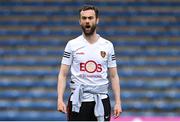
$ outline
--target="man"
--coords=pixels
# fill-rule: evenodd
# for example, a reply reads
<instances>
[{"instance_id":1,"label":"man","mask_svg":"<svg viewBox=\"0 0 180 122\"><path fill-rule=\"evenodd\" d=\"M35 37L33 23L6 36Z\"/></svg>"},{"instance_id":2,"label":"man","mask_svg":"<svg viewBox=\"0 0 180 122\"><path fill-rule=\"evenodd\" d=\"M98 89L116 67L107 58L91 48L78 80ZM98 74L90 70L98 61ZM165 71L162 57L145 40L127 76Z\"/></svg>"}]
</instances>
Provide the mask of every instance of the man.
<instances>
[{"instance_id":1,"label":"man","mask_svg":"<svg viewBox=\"0 0 180 122\"><path fill-rule=\"evenodd\" d=\"M114 116L119 116L122 111L121 109L120 90L119 77L117 72L116 61L114 52L114 48L111 42L103 38L96 33L96 26L99 22L98 11L94 6L87 5L79 10L79 22L82 28L83 32L80 36L68 42L65 48L58 77L58 111L68 113L68 120L72 121L74 120L79 121L81 120L86 121L90 120L91 121L109 121L111 116L111 109L109 97L107 94L108 92L108 87L109 81L107 77L108 72L115 98L114 112ZM70 84L71 92L72 93L69 99L67 110L65 104L63 100L63 95L65 90L67 74L70 67L71 67L71 80Z\"/></svg>"}]
</instances>

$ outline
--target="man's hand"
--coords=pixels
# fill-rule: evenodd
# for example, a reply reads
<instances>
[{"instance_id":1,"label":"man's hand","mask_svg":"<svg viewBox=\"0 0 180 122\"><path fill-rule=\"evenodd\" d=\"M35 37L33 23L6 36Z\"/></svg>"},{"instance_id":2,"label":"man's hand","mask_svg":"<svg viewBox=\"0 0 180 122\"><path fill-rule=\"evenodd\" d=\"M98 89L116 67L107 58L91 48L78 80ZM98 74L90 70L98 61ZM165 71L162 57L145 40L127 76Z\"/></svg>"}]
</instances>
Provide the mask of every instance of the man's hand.
<instances>
[{"instance_id":1,"label":"man's hand","mask_svg":"<svg viewBox=\"0 0 180 122\"><path fill-rule=\"evenodd\" d=\"M61 100L58 100L57 109L59 112L67 113L66 107L65 103Z\"/></svg>"},{"instance_id":2,"label":"man's hand","mask_svg":"<svg viewBox=\"0 0 180 122\"><path fill-rule=\"evenodd\" d=\"M115 104L114 109L114 113L113 113L115 117L115 118L119 116L120 116L120 115L122 112L121 104Z\"/></svg>"}]
</instances>

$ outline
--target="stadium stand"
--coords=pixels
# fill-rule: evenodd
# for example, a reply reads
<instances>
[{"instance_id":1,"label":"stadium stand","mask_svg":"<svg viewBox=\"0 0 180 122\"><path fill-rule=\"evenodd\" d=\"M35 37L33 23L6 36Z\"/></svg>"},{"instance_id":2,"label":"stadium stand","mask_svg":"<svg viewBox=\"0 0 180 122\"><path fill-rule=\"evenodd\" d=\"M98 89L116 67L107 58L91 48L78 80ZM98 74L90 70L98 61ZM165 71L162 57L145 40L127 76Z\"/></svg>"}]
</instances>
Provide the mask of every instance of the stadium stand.
<instances>
[{"instance_id":1,"label":"stadium stand","mask_svg":"<svg viewBox=\"0 0 180 122\"><path fill-rule=\"evenodd\" d=\"M87 2L68 0L22 0L1 0L0 3L0 120L27 120L31 121L36 120L66 120L65 114L57 112L56 108L57 92L56 93L58 71L64 48L68 40L78 36L81 32L78 22L78 8ZM98 33L113 42L115 48L118 67L118 72L121 79L121 95L123 112L121 116L180 116L180 39L180 1L176 0L123 0L99 0L88 2L97 6L100 10L100 23L98 27ZM113 95L110 88L111 105L114 105ZM69 94L69 88L65 93L65 100L67 101Z\"/></svg>"}]
</instances>

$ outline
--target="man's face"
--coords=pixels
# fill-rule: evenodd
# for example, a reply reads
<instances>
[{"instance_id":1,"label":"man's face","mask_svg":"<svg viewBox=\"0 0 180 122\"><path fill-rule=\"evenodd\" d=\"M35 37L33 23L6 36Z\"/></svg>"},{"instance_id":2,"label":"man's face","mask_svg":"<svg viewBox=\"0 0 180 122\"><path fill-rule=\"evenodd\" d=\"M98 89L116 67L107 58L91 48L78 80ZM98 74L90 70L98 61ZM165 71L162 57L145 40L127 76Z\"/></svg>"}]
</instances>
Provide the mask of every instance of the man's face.
<instances>
[{"instance_id":1,"label":"man's face","mask_svg":"<svg viewBox=\"0 0 180 122\"><path fill-rule=\"evenodd\" d=\"M84 10L86 11L81 11L80 14L80 18L79 22L85 35L88 36L93 34L96 28L96 24L97 24L99 20L100 19L96 18L95 11L93 10Z\"/></svg>"}]
</instances>

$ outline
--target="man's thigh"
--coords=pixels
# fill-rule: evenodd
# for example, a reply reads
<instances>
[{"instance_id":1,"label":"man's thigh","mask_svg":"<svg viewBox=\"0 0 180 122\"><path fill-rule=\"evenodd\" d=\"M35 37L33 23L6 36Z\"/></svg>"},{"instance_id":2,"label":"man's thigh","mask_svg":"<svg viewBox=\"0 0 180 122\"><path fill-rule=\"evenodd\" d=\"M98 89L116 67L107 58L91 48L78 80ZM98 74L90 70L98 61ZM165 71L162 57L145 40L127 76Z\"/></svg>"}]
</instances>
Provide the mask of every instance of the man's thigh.
<instances>
[{"instance_id":1,"label":"man's thigh","mask_svg":"<svg viewBox=\"0 0 180 122\"><path fill-rule=\"evenodd\" d=\"M95 102L82 102L82 103L79 113L75 112L72 112L72 103L73 102L69 101L68 106L68 120L71 121L95 121L97 120L95 116L94 115L94 108Z\"/></svg>"},{"instance_id":2,"label":"man's thigh","mask_svg":"<svg viewBox=\"0 0 180 122\"><path fill-rule=\"evenodd\" d=\"M68 103L68 120L71 121L97 121L97 119L94 114L94 108L95 104L94 100L93 102L82 102L81 109L80 107L80 111L79 113L75 112L72 112L72 103L70 100ZM105 115L104 116L105 121L109 121L110 120L111 110L110 102L109 97L107 98L102 100L104 108Z\"/></svg>"}]
</instances>

